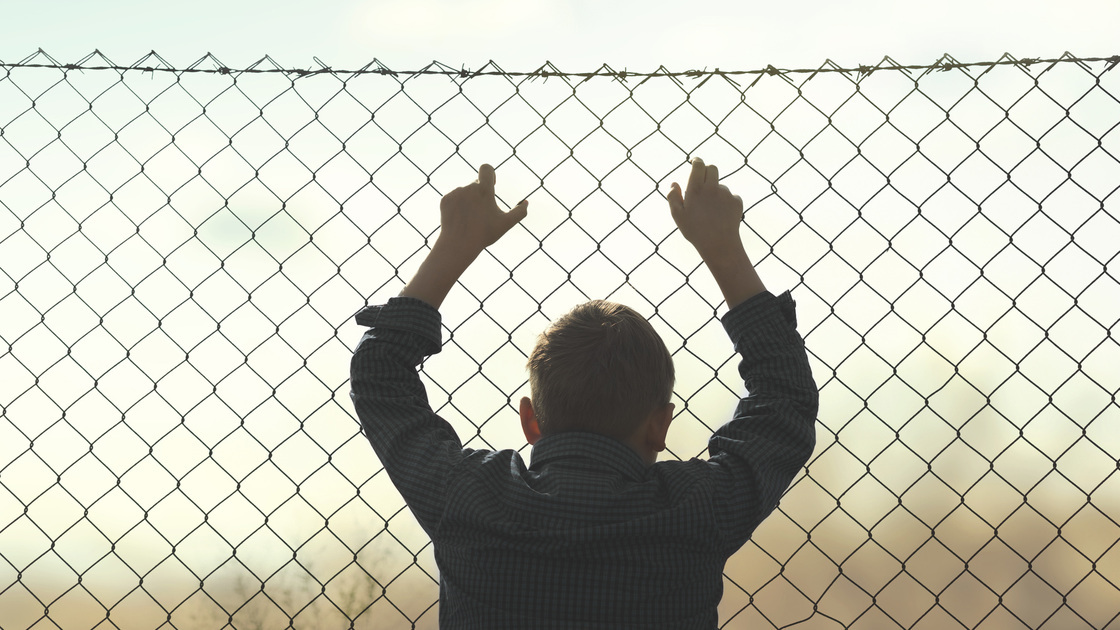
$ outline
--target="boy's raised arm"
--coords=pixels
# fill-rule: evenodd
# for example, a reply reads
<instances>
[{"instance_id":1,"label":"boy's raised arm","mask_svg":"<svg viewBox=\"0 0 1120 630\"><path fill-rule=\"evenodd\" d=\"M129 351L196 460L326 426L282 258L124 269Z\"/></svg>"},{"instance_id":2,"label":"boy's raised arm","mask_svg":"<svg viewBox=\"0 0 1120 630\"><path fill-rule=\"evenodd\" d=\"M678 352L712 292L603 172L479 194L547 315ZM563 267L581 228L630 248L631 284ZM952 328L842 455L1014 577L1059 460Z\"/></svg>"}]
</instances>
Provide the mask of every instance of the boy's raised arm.
<instances>
[{"instance_id":1,"label":"boy's raised arm","mask_svg":"<svg viewBox=\"0 0 1120 630\"><path fill-rule=\"evenodd\" d=\"M682 234L696 249L713 275L725 298L728 308L732 308L749 298L766 290L744 249L739 233L743 212L742 200L725 186L720 184L716 165L707 165L699 158L694 158L690 175L684 195L678 183L673 183L668 198L672 216Z\"/></svg>"},{"instance_id":2,"label":"boy's raised arm","mask_svg":"<svg viewBox=\"0 0 1120 630\"><path fill-rule=\"evenodd\" d=\"M709 441L709 465L716 487L712 498L720 517L720 528L731 551L746 541L755 528L769 513L814 450L818 396L803 341L796 330L795 304L788 292L776 297L768 294L746 253L739 232L743 216L743 202L718 182L718 169L695 158L685 192L675 183L668 197L671 213L681 232L697 250L719 285L730 311L721 319L740 357L739 374L748 393L740 401L732 420L717 430Z\"/></svg>"},{"instance_id":3,"label":"boy's raised arm","mask_svg":"<svg viewBox=\"0 0 1120 630\"><path fill-rule=\"evenodd\" d=\"M411 281L388 304L365 307L357 316L359 325L369 326L351 360L351 396L362 428L390 477L422 525L431 533L438 524L447 489L447 475L464 456L464 449L452 426L433 412L417 370L423 359L441 350L441 317L437 310L462 273L487 246L495 242L526 215L527 202L522 202L506 213L497 207L494 195L495 172L491 166L483 165L475 182L448 193L441 201L441 231L435 244Z\"/></svg>"}]
</instances>

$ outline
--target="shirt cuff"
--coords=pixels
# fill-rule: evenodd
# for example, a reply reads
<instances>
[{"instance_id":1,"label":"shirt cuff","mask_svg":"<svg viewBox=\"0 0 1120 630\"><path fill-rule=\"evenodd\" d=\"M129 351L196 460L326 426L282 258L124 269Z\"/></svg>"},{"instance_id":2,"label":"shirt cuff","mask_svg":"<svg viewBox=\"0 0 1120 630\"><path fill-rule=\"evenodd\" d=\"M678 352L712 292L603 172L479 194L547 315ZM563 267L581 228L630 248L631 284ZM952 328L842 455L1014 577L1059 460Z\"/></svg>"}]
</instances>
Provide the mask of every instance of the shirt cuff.
<instances>
[{"instance_id":1,"label":"shirt cuff","mask_svg":"<svg viewBox=\"0 0 1120 630\"><path fill-rule=\"evenodd\" d=\"M781 321L788 324L790 328L796 328L796 314L795 303L789 291L776 296L768 291L764 291L741 303L724 315L721 320L727 332L750 330L768 322Z\"/></svg>"},{"instance_id":2,"label":"shirt cuff","mask_svg":"<svg viewBox=\"0 0 1120 630\"><path fill-rule=\"evenodd\" d=\"M439 311L422 300L409 297L393 297L386 304L365 307L355 315L355 321L359 325L382 330L391 330L415 334L439 348L442 344L441 319Z\"/></svg>"}]
</instances>

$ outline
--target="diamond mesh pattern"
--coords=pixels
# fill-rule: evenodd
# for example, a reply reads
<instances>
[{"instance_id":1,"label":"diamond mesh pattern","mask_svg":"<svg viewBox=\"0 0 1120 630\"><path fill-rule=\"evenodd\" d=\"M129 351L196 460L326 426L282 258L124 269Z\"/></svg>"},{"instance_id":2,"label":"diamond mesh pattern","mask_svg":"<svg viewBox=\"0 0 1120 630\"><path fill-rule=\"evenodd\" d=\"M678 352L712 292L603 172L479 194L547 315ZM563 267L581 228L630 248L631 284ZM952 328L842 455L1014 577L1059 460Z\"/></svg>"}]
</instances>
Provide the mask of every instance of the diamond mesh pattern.
<instances>
[{"instance_id":1,"label":"diamond mesh pattern","mask_svg":"<svg viewBox=\"0 0 1120 630\"><path fill-rule=\"evenodd\" d=\"M522 446L511 401L526 389L523 361L539 329L577 301L597 296L626 302L650 317L674 353L679 377L670 457L700 455L710 430L727 419L741 386L716 314L718 290L668 217L663 194L695 153L720 166L728 185L745 200L748 247L770 287L793 289L822 399L818 450L773 515L727 566L721 621L725 627L882 628L1120 628L1120 342L1120 206L1120 58L1027 60L901 66L888 58L874 67L799 70L565 73L549 64L532 72L466 71L439 64L401 73L376 62L358 71L286 69L269 60L233 71L211 57L175 69L154 54L125 67L98 55L63 65L41 52L0 70L0 603L4 627L236 628L435 628L438 575L429 545L359 433L348 402L347 359L360 331L349 318L362 304L392 296L416 267L438 225L437 200L487 161L496 165L504 203L531 198L530 217L470 270L445 307L447 349L423 369L431 400L470 446Z\"/></svg>"}]
</instances>

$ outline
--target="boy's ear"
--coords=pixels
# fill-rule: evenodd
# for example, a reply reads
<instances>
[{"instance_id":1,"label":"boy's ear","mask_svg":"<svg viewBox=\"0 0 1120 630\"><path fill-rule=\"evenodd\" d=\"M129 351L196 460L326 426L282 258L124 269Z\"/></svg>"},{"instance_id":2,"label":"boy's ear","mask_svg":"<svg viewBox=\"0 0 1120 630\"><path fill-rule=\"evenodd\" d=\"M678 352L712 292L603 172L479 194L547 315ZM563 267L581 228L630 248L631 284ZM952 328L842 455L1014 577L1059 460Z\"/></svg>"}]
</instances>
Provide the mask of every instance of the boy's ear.
<instances>
[{"instance_id":1,"label":"boy's ear","mask_svg":"<svg viewBox=\"0 0 1120 630\"><path fill-rule=\"evenodd\" d=\"M646 426L647 434L646 433L647 445L655 452L660 452L665 450L667 433L673 418L673 414L675 407L674 403L670 403L664 407L654 411L651 415Z\"/></svg>"},{"instance_id":2,"label":"boy's ear","mask_svg":"<svg viewBox=\"0 0 1120 630\"><path fill-rule=\"evenodd\" d=\"M540 438L540 431L532 404L531 400L527 397L521 397L519 410L521 424L526 440L530 445L534 445Z\"/></svg>"}]
</instances>

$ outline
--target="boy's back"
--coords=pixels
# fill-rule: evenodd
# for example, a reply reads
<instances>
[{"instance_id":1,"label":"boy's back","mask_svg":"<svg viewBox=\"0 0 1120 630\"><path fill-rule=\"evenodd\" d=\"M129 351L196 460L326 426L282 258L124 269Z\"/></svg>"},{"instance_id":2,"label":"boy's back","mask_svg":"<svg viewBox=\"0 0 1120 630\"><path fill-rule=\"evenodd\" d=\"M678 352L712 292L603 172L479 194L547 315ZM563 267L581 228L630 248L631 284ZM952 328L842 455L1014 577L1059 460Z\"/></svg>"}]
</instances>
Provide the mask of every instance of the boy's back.
<instances>
[{"instance_id":1,"label":"boy's back","mask_svg":"<svg viewBox=\"0 0 1120 630\"><path fill-rule=\"evenodd\" d=\"M710 459L653 463L639 446L584 430L525 434L534 443L530 465L514 450L496 452L464 449L451 427L431 411L415 367L441 346L439 304L446 293L448 269L466 269L461 260L446 264L436 259L440 288L427 294L423 268L401 297L360 312L358 322L370 327L352 362L353 400L364 429L388 473L433 542L440 573L440 621L443 628L715 628L724 564L766 516L812 451L817 398L801 339L796 333L793 303L788 294L777 297L755 287L725 289L726 273L721 284L732 308L722 321L743 360L739 369L750 394L738 407L733 420L718 430L709 442ZM720 263L704 258L720 281Z\"/></svg>"}]
</instances>

